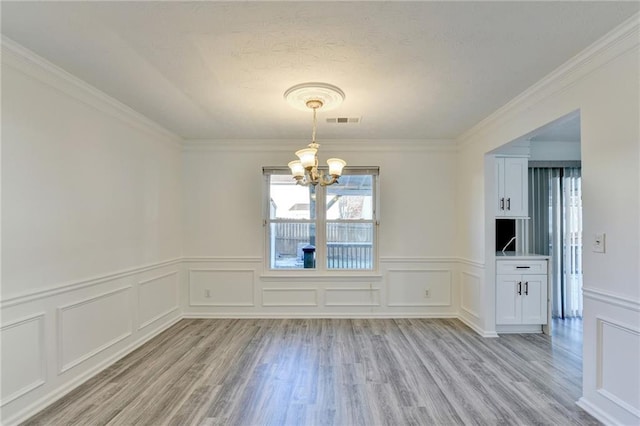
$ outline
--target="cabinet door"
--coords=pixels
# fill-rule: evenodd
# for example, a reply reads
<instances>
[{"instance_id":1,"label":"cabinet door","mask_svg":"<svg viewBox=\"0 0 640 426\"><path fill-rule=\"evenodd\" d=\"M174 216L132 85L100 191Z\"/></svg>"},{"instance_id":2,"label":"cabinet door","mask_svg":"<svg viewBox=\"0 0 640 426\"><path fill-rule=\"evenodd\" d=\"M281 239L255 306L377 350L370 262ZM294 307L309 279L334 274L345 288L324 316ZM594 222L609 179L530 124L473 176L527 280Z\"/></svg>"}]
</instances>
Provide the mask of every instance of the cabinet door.
<instances>
[{"instance_id":1,"label":"cabinet door","mask_svg":"<svg viewBox=\"0 0 640 426\"><path fill-rule=\"evenodd\" d=\"M521 275L497 275L496 286L496 324L502 325L511 324L521 324L521 297L518 293L518 283L521 282Z\"/></svg>"},{"instance_id":2,"label":"cabinet door","mask_svg":"<svg viewBox=\"0 0 640 426\"><path fill-rule=\"evenodd\" d=\"M547 275L522 275L522 324L547 324Z\"/></svg>"},{"instance_id":3,"label":"cabinet door","mask_svg":"<svg viewBox=\"0 0 640 426\"><path fill-rule=\"evenodd\" d=\"M494 182L496 193L494 202L495 210L495 216L499 217L506 215L505 192L505 165L504 158L495 158L494 163Z\"/></svg>"},{"instance_id":4,"label":"cabinet door","mask_svg":"<svg viewBox=\"0 0 640 426\"><path fill-rule=\"evenodd\" d=\"M504 216L511 217L528 217L528 162L527 158L507 158L504 158L504 191L505 207Z\"/></svg>"}]
</instances>

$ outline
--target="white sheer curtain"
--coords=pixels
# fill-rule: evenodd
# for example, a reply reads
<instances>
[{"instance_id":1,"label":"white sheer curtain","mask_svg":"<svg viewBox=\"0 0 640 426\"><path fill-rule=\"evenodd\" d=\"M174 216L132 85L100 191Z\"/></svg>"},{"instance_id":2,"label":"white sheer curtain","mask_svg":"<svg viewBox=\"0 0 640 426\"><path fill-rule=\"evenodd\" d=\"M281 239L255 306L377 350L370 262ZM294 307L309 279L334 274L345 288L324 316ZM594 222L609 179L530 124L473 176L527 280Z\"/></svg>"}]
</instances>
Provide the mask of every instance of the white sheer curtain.
<instances>
[{"instance_id":1,"label":"white sheer curtain","mask_svg":"<svg viewBox=\"0 0 640 426\"><path fill-rule=\"evenodd\" d=\"M530 218L528 225L529 252L550 255L552 263L552 315L559 318L582 317L582 221L580 168L572 167L534 167L529 169L529 194Z\"/></svg>"}]
</instances>

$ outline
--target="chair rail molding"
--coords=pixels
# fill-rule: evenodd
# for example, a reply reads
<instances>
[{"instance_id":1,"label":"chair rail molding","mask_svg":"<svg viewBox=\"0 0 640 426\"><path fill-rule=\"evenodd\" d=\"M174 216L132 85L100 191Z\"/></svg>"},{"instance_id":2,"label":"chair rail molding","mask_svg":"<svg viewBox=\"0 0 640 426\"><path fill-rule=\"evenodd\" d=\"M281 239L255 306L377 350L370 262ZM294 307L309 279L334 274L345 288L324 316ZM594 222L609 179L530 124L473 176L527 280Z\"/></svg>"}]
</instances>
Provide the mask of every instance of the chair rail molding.
<instances>
[{"instance_id":1,"label":"chair rail molding","mask_svg":"<svg viewBox=\"0 0 640 426\"><path fill-rule=\"evenodd\" d=\"M596 289L583 287L583 297L595 300L626 309L635 311L640 313L640 300L634 300L627 297Z\"/></svg>"}]
</instances>

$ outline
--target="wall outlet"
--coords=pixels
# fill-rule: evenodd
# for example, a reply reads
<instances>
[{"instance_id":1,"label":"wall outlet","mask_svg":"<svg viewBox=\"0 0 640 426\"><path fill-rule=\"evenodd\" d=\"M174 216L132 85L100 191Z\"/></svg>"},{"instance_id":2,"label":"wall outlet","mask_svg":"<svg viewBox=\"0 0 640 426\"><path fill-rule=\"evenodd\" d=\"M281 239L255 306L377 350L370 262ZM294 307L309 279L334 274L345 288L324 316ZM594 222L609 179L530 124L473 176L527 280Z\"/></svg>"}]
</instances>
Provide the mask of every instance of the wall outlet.
<instances>
[{"instance_id":1,"label":"wall outlet","mask_svg":"<svg viewBox=\"0 0 640 426\"><path fill-rule=\"evenodd\" d=\"M211 297L211 293L209 289L205 289L205 296L206 298L210 298Z\"/></svg>"},{"instance_id":2,"label":"wall outlet","mask_svg":"<svg viewBox=\"0 0 640 426\"><path fill-rule=\"evenodd\" d=\"M592 251L598 253L605 253L605 246L606 234L604 233L595 233L594 236L592 246Z\"/></svg>"},{"instance_id":3,"label":"wall outlet","mask_svg":"<svg viewBox=\"0 0 640 426\"><path fill-rule=\"evenodd\" d=\"M430 291L429 289L425 289L424 296L426 298L430 298Z\"/></svg>"}]
</instances>

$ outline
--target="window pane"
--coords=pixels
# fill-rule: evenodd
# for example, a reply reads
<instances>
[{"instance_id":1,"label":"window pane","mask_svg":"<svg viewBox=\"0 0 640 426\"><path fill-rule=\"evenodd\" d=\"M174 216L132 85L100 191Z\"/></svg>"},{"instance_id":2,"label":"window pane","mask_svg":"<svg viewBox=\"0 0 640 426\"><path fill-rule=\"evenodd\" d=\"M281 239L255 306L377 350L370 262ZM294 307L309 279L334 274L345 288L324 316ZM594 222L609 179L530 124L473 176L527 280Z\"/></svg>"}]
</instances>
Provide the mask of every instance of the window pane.
<instances>
[{"instance_id":1,"label":"window pane","mask_svg":"<svg viewBox=\"0 0 640 426\"><path fill-rule=\"evenodd\" d=\"M304 187L296 184L291 175L270 175L269 188L270 201L269 210L271 219L311 219L311 210L314 210L315 196L315 187ZM311 195L311 194L313 194L313 201Z\"/></svg>"},{"instance_id":2,"label":"window pane","mask_svg":"<svg viewBox=\"0 0 640 426\"><path fill-rule=\"evenodd\" d=\"M373 179L371 175L343 175L339 180L339 184L335 184L327 187L326 198L327 219L331 220L336 219L360 219L371 220L373 217L373 196L372 187Z\"/></svg>"},{"instance_id":3,"label":"window pane","mask_svg":"<svg viewBox=\"0 0 640 426\"><path fill-rule=\"evenodd\" d=\"M373 269L373 223L327 223L327 267L330 269Z\"/></svg>"},{"instance_id":4,"label":"window pane","mask_svg":"<svg viewBox=\"0 0 640 426\"><path fill-rule=\"evenodd\" d=\"M315 246L315 224L310 223L289 222L285 223L270 223L270 250L271 256L270 267L277 269L296 269L305 267L303 248L309 245ZM311 253L313 262L307 263L307 267L315 267L315 250Z\"/></svg>"}]
</instances>

